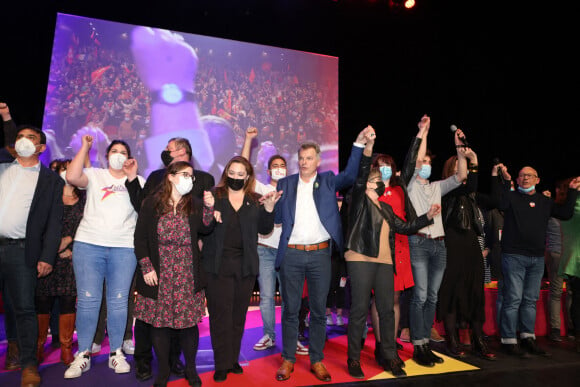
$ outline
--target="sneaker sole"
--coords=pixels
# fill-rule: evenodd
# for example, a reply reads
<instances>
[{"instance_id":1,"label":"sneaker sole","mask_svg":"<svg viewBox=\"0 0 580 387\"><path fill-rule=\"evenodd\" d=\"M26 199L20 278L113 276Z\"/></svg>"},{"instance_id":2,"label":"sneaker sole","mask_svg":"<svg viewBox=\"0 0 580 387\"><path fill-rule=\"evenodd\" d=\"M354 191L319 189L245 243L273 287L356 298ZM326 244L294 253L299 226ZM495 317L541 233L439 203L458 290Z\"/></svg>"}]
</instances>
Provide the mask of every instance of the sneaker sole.
<instances>
[{"instance_id":1,"label":"sneaker sole","mask_svg":"<svg viewBox=\"0 0 580 387\"><path fill-rule=\"evenodd\" d=\"M275 346L274 344L270 346L265 346L257 347L255 346L254 345L253 350L257 351L261 351L269 349Z\"/></svg>"},{"instance_id":2,"label":"sneaker sole","mask_svg":"<svg viewBox=\"0 0 580 387\"><path fill-rule=\"evenodd\" d=\"M120 370L116 368L115 367L110 365L109 367L110 369L114 369L115 373L118 374L128 373L132 370L130 368L127 370Z\"/></svg>"},{"instance_id":3,"label":"sneaker sole","mask_svg":"<svg viewBox=\"0 0 580 387\"><path fill-rule=\"evenodd\" d=\"M80 377L85 372L89 370L90 370L90 364L89 362L86 368L81 369L81 373L78 375L75 374L74 376L67 376L65 371L64 379L72 379Z\"/></svg>"}]
</instances>

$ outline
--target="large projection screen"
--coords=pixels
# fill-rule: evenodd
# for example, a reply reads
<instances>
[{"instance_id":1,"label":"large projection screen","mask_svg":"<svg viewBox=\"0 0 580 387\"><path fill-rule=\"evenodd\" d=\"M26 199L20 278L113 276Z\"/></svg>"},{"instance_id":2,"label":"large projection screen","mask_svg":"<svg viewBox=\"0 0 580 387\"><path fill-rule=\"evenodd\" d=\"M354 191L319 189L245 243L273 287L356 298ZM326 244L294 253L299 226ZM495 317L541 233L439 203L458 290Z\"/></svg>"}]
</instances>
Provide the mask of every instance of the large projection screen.
<instances>
[{"instance_id":1,"label":"large projection screen","mask_svg":"<svg viewBox=\"0 0 580 387\"><path fill-rule=\"evenodd\" d=\"M297 172L297 148L302 141L313 140L320 144L322 152L321 170L338 171L338 58L293 50L63 14L58 14L55 31L43 122L43 128L47 133L49 150L41 157L44 164L58 158L72 158L79 148L82 134L92 134L95 140L90 155L92 166L106 168L105 149L113 139L122 139L130 145L133 157L138 161L140 175L147 177L150 172L163 166L160 155L171 137L186 137L192 144L195 168L211 172L218 182L224 166L231 157L240 154L247 127L258 127L259 135L252 149L252 162L259 180L267 182L267 161L272 154L281 154L288 160L288 174Z\"/></svg>"}]
</instances>

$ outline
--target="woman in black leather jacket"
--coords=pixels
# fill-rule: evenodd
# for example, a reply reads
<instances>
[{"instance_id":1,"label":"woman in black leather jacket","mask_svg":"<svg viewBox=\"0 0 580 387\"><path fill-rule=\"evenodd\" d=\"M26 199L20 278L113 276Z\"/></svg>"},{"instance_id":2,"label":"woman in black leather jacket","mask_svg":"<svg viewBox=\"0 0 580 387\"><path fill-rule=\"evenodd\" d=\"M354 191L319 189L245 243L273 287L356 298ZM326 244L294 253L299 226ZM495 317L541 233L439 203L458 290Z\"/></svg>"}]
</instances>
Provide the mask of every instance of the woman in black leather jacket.
<instances>
[{"instance_id":1,"label":"woman in black leather jacket","mask_svg":"<svg viewBox=\"0 0 580 387\"><path fill-rule=\"evenodd\" d=\"M440 210L439 205L434 205L427 214L418 217L411 222L405 222L394 214L390 206L377 200L384 188L379 170L370 168L372 150L366 145L360 165L359 175L353 188L350 206L345 258L351 283L351 305L348 329L348 370L350 375L357 378L364 378L360 363L361 340L367 316L371 292L375 291L375 301L379 315L379 323L383 338L380 345L384 360L382 365L385 370L392 372L394 376L403 376L407 374L401 368L405 366L398 356L394 339L393 286L395 233L412 234L421 228L432 223L432 219Z\"/></svg>"}]
</instances>

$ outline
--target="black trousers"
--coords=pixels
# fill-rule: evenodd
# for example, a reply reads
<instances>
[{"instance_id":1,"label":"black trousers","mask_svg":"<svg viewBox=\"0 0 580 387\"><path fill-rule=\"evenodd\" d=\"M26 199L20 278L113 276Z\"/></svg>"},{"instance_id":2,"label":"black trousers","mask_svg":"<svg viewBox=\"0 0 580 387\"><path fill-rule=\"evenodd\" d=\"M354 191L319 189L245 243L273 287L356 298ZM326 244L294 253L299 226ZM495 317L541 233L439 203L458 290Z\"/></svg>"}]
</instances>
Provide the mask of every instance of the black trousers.
<instances>
[{"instance_id":1,"label":"black trousers","mask_svg":"<svg viewBox=\"0 0 580 387\"><path fill-rule=\"evenodd\" d=\"M352 298L347 332L348 344L348 358L354 360L360 360L362 334L366 323L371 292L373 289L375 294L375 303L379 317L379 324L381 336L380 349L384 359L396 359L396 348L394 338L394 285L393 266L389 264L349 261L347 266L350 277Z\"/></svg>"},{"instance_id":2,"label":"black trousers","mask_svg":"<svg viewBox=\"0 0 580 387\"><path fill-rule=\"evenodd\" d=\"M252 292L257 276L242 277L218 275L207 273L208 281L206 293L210 325L210 334L214 355L215 371L226 371L238 362L241 344L245 323L247 310L249 306Z\"/></svg>"},{"instance_id":3,"label":"black trousers","mask_svg":"<svg viewBox=\"0 0 580 387\"><path fill-rule=\"evenodd\" d=\"M153 341L152 332L155 328L151 325L141 320L136 319L134 329L135 347L134 358L135 362L147 363L151 363L152 359L152 355ZM171 329L169 332L169 362L171 368L178 361L181 353L180 336L181 335L180 330Z\"/></svg>"},{"instance_id":4,"label":"black trousers","mask_svg":"<svg viewBox=\"0 0 580 387\"><path fill-rule=\"evenodd\" d=\"M195 362L198 349L199 339L199 331L198 326L183 329L161 328L155 328L150 325L151 338L158 362L158 374L156 378L156 383L165 385L169 379L171 367L171 354L172 338L177 337L181 346L183 349L186 362L186 377L188 381L193 381L197 375Z\"/></svg>"}]
</instances>

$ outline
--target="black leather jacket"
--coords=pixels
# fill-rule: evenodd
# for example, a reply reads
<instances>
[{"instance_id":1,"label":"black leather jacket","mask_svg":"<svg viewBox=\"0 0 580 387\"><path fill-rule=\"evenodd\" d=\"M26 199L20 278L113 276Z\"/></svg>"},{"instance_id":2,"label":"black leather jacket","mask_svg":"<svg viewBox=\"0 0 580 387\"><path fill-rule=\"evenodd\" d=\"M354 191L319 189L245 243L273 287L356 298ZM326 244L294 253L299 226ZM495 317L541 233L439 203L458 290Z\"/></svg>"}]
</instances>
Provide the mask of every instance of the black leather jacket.
<instances>
[{"instance_id":1,"label":"black leather jacket","mask_svg":"<svg viewBox=\"0 0 580 387\"><path fill-rule=\"evenodd\" d=\"M478 176L477 172L470 172L465 183L443 196L442 201L442 210L443 222L445 229L452 228L459 230L472 230L478 235L483 235L483 220L478 209L477 202L477 196Z\"/></svg>"},{"instance_id":2,"label":"black leather jacket","mask_svg":"<svg viewBox=\"0 0 580 387\"><path fill-rule=\"evenodd\" d=\"M370 257L377 257L379 252L380 236L380 232L383 220L387 221L390 227L389 242L392 256L393 266L395 263L395 233L410 235L415 233L420 229L434 222L429 220L425 214L410 221L406 222L394 214L391 206L380 201L381 208L379 209L368 197L365 192L368 178L370 170L371 158L363 155L360 164L357 180L353 188L349 211L348 225L348 229L346 241L346 248Z\"/></svg>"}]
</instances>

